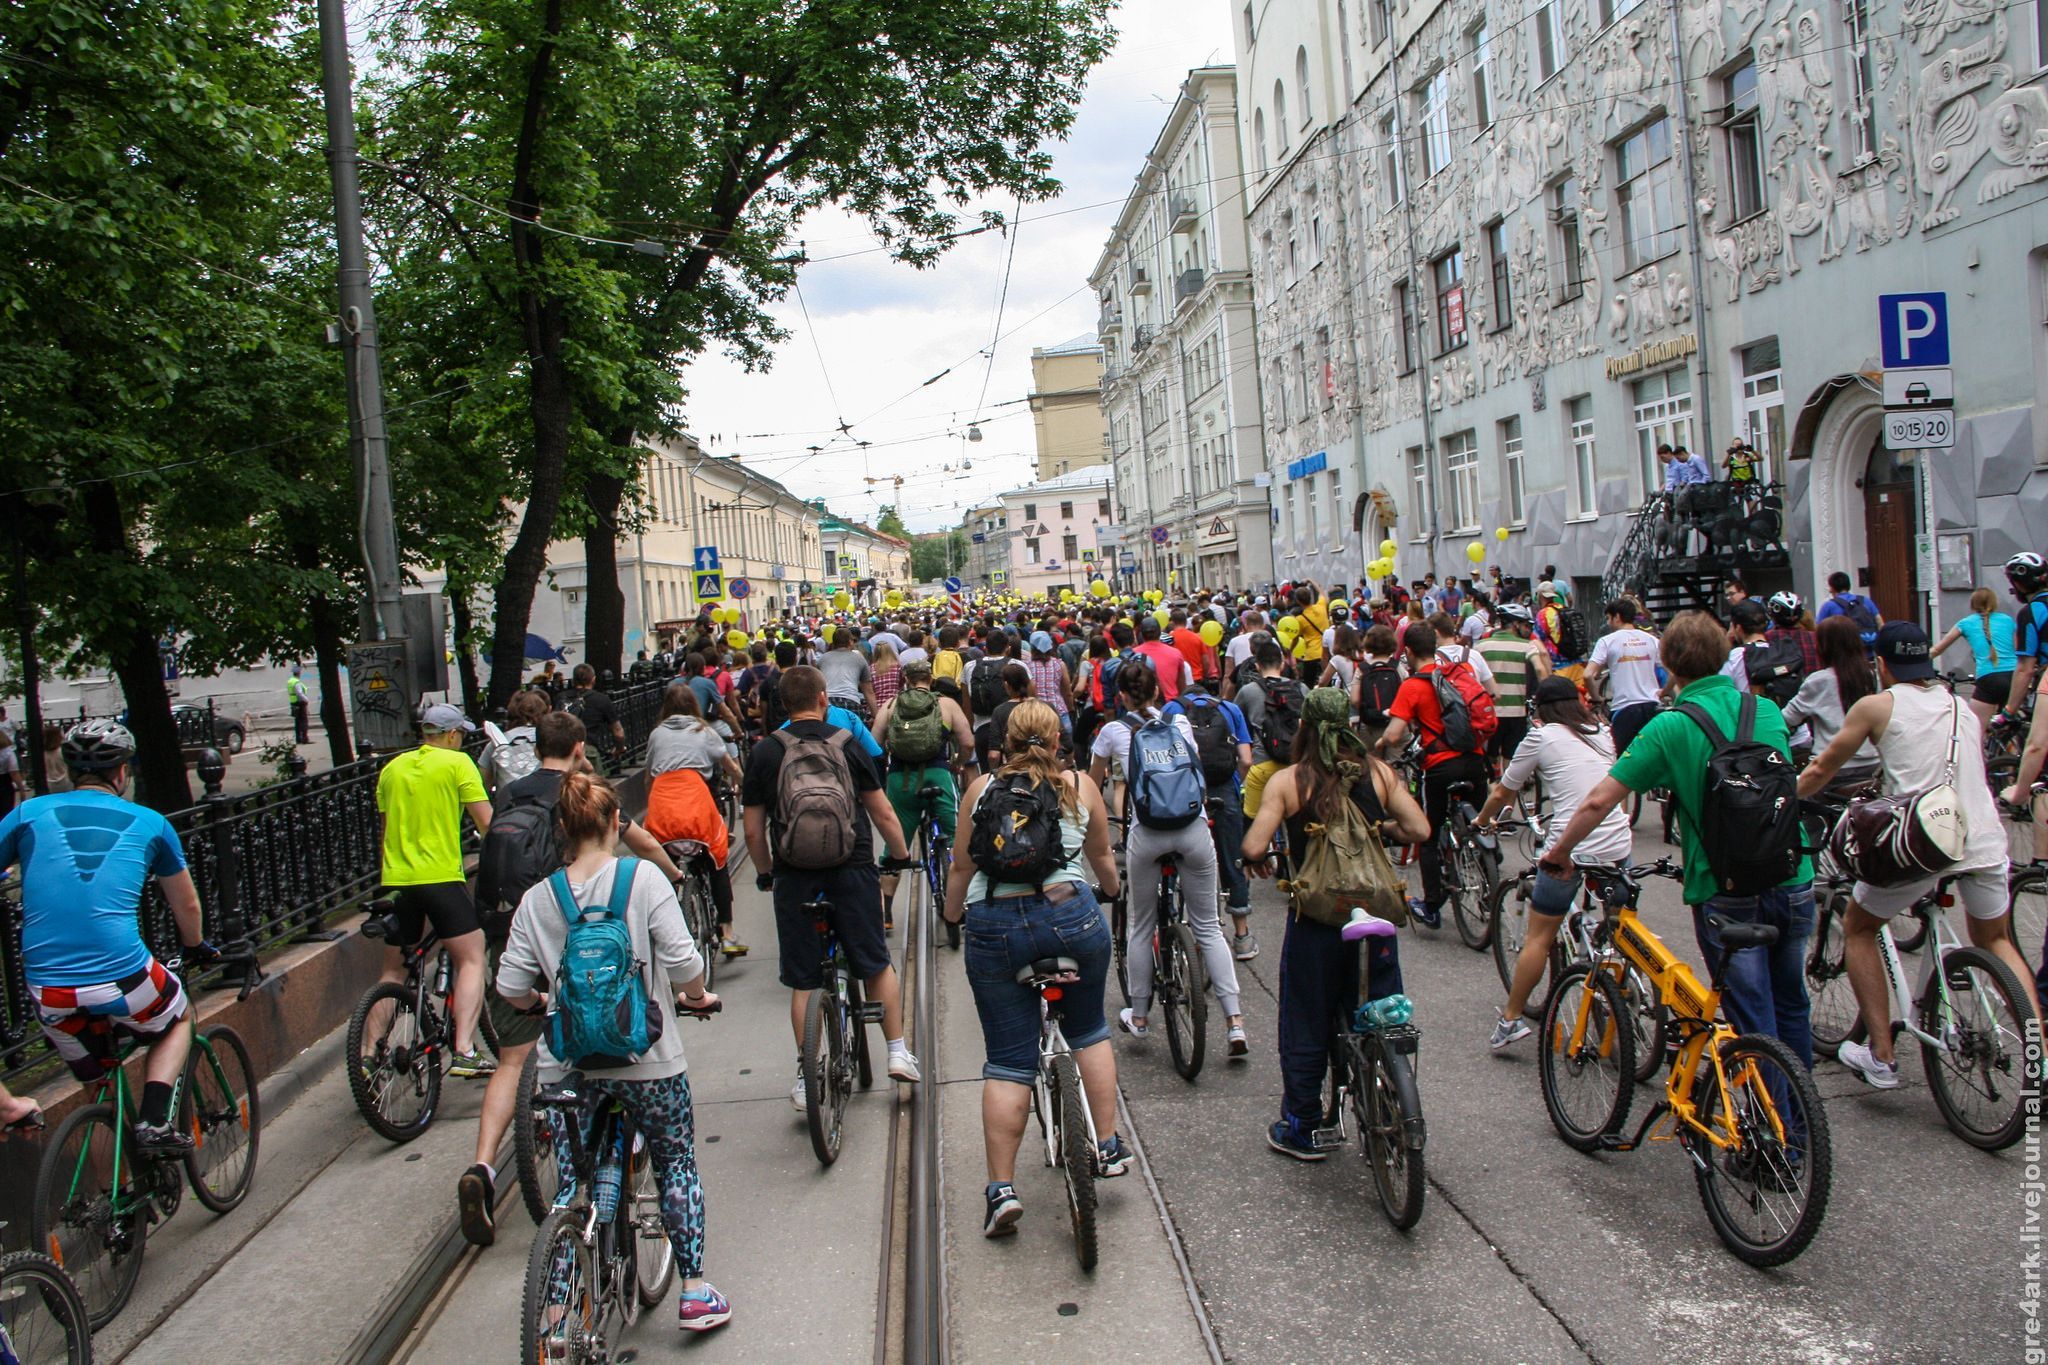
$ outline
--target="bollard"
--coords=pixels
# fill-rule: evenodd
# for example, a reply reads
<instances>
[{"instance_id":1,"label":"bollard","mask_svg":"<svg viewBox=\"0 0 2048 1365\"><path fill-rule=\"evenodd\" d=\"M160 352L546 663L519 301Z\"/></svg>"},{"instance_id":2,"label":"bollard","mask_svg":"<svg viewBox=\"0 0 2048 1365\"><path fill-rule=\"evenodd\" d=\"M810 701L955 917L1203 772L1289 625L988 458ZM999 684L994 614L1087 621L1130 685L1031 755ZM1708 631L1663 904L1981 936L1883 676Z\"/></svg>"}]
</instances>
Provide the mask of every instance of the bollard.
<instances>
[{"instance_id":1,"label":"bollard","mask_svg":"<svg viewBox=\"0 0 2048 1365\"><path fill-rule=\"evenodd\" d=\"M222 791L226 765L218 749L210 745L203 748L196 769L205 788L202 800L208 812L208 824L215 865L215 894L211 917L219 937L215 944L226 977L240 976L238 998L246 998L264 979L241 905L240 854L229 826L227 807L231 799Z\"/></svg>"}]
</instances>

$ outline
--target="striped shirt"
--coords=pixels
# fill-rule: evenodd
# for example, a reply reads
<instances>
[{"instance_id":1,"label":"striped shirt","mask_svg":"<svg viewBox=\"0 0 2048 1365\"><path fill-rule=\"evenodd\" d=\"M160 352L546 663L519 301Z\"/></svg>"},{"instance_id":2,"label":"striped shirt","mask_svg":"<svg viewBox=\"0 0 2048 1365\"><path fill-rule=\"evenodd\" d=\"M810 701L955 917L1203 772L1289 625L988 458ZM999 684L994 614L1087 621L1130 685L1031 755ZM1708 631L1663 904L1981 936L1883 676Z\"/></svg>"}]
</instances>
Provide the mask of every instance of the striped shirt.
<instances>
[{"instance_id":1,"label":"striped shirt","mask_svg":"<svg viewBox=\"0 0 2048 1365\"><path fill-rule=\"evenodd\" d=\"M1505 628L1490 635L1478 644L1477 652L1492 668L1496 682L1495 710L1498 716L1513 718L1527 716L1527 702L1533 670L1532 655L1543 646L1534 641L1521 639Z\"/></svg>"}]
</instances>

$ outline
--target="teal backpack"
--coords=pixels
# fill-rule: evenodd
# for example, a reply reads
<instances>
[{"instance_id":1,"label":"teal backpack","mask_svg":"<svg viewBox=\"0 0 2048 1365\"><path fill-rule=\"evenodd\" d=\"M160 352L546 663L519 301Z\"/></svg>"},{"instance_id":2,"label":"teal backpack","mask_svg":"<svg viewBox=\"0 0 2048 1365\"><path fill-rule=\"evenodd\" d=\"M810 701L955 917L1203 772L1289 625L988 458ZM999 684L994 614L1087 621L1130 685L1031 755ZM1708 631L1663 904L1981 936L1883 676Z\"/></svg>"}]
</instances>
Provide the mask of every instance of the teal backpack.
<instances>
[{"instance_id":1,"label":"teal backpack","mask_svg":"<svg viewBox=\"0 0 2048 1365\"><path fill-rule=\"evenodd\" d=\"M580 907L572 894L565 870L558 869L547 878L556 902L569 922L561 958L556 971L553 1004L546 1022L549 1051L562 1063L590 1070L629 1066L663 1035L662 1019L646 989L642 963L635 958L626 913L639 859L629 857L618 860L607 904L600 907Z\"/></svg>"}]
</instances>

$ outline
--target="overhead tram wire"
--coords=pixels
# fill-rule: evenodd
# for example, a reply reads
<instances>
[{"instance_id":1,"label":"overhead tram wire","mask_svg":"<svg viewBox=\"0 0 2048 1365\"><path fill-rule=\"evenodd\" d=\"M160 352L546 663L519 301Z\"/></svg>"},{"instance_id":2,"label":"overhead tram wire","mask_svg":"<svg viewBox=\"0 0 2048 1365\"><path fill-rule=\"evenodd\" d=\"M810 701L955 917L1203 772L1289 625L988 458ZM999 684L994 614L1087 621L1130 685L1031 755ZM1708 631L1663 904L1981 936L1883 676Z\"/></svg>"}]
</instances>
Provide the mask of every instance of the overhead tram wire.
<instances>
[{"instance_id":1,"label":"overhead tram wire","mask_svg":"<svg viewBox=\"0 0 2048 1365\"><path fill-rule=\"evenodd\" d=\"M987 348L987 362L980 391L974 411L977 420L982 412L995 361L997 347L1002 335L1002 325L1018 239L1021 235L1021 218L1022 202L1021 195L1016 199L1010 229L1006 234L1008 240L1004 267L1000 284L991 339Z\"/></svg>"}]
</instances>

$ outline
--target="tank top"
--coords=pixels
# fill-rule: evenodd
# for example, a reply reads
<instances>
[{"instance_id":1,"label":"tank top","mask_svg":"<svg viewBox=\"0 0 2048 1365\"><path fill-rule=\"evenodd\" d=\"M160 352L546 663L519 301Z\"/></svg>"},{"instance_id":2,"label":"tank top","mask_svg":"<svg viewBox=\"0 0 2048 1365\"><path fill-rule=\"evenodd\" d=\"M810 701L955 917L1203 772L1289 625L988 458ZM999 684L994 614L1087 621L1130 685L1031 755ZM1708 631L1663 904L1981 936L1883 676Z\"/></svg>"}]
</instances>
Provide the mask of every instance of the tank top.
<instances>
[{"instance_id":1,"label":"tank top","mask_svg":"<svg viewBox=\"0 0 2048 1365\"><path fill-rule=\"evenodd\" d=\"M1388 815L1369 772L1351 787L1350 799L1368 819L1377 824L1387 819ZM1315 820L1305 800L1302 809L1284 819L1289 850L1305 849L1309 836L1306 827Z\"/></svg>"},{"instance_id":2,"label":"tank top","mask_svg":"<svg viewBox=\"0 0 2048 1365\"><path fill-rule=\"evenodd\" d=\"M1893 713L1877 746L1883 767L1885 793L1900 794L1926 789L1941 781L1947 770L1952 724L1957 746L1955 785L1968 829L1965 851L1954 872L2006 867L2008 844L1981 761L1981 729L1974 713L1943 686L1906 683L1888 689L1893 701Z\"/></svg>"}]
</instances>

